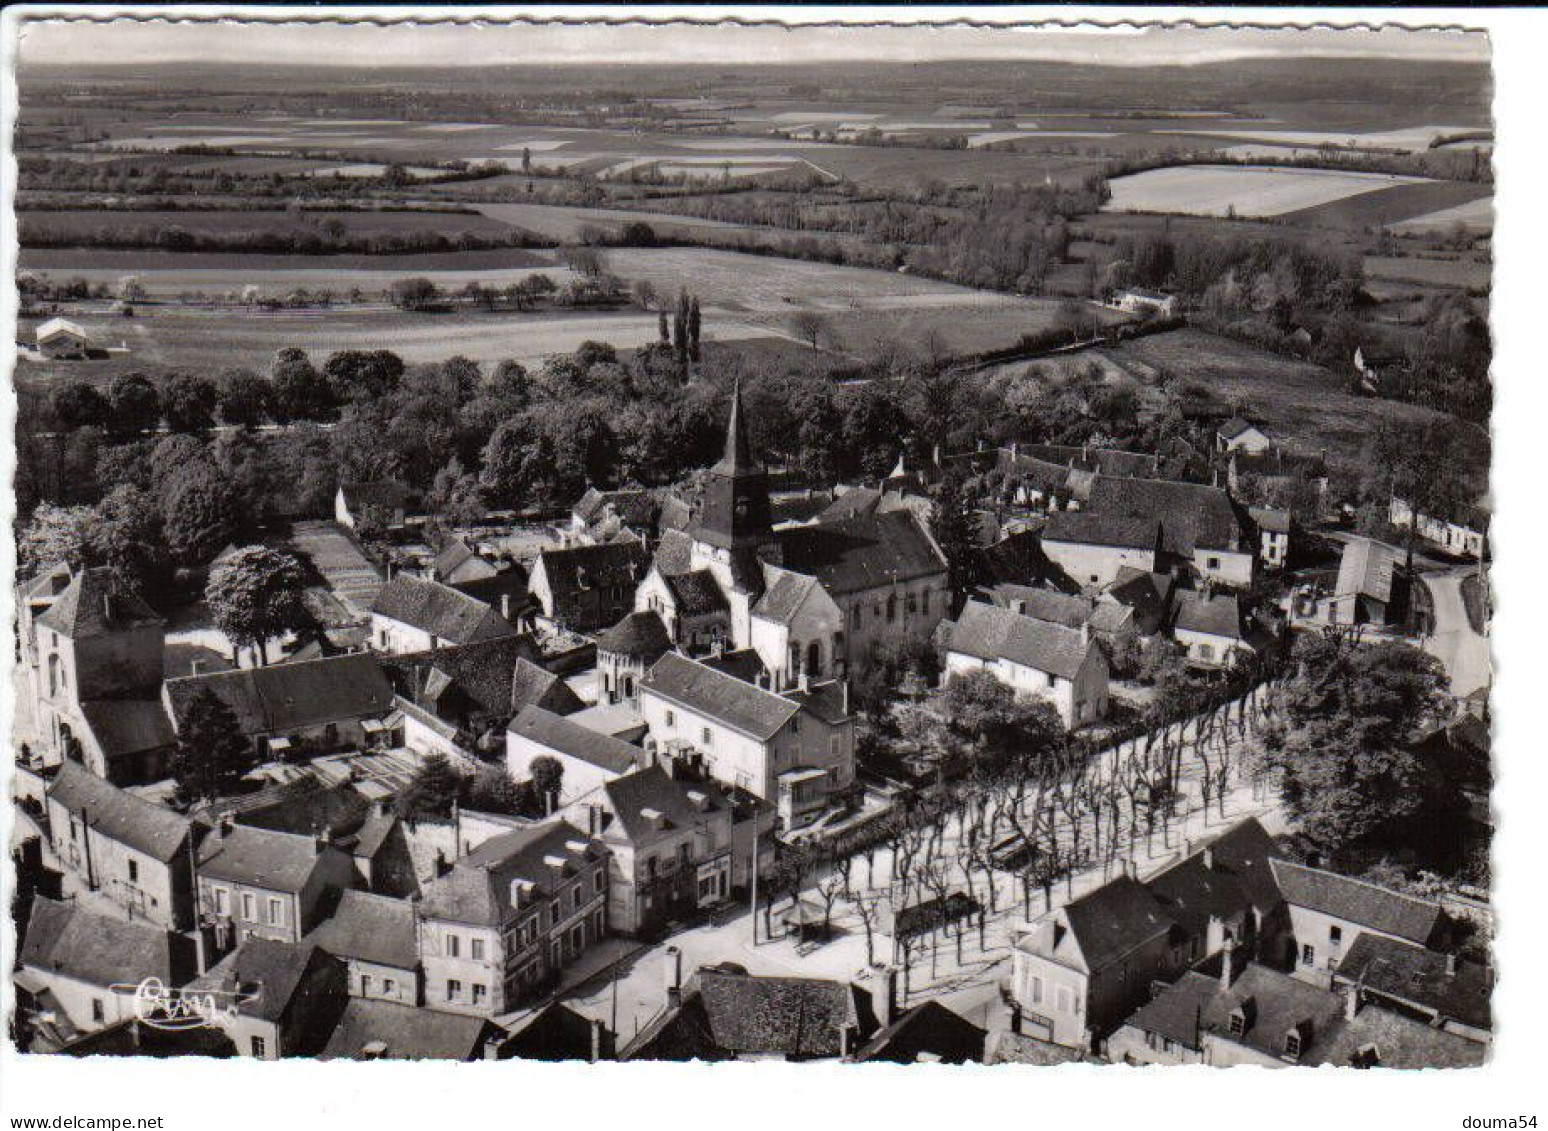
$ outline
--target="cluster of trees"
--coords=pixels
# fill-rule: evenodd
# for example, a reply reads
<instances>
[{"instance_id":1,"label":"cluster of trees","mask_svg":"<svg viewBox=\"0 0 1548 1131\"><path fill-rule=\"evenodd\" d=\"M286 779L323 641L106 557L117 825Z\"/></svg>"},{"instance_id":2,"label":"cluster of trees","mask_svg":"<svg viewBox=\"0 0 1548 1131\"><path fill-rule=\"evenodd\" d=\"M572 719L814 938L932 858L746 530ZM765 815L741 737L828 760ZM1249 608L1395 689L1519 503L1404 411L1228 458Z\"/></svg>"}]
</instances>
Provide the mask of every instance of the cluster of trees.
<instances>
[{"instance_id":1,"label":"cluster of trees","mask_svg":"<svg viewBox=\"0 0 1548 1131\"><path fill-rule=\"evenodd\" d=\"M31 248L79 247L227 253L395 255L531 247L541 244L531 234L515 228L500 232L464 230L449 231L432 228L367 231L350 231L341 220L315 228L287 229L273 225L233 230L192 230L179 224L102 224L95 226L51 222L22 212L19 233L21 246Z\"/></svg>"},{"instance_id":2,"label":"cluster of trees","mask_svg":"<svg viewBox=\"0 0 1548 1131\"><path fill-rule=\"evenodd\" d=\"M500 763L486 763L471 773L463 772L444 755L432 754L424 759L415 775L394 801L396 815L408 820L440 820L450 816L454 806L485 812L538 819L551 814L560 789L564 769L557 759L542 755L533 760L530 779L517 782Z\"/></svg>"}]
</instances>

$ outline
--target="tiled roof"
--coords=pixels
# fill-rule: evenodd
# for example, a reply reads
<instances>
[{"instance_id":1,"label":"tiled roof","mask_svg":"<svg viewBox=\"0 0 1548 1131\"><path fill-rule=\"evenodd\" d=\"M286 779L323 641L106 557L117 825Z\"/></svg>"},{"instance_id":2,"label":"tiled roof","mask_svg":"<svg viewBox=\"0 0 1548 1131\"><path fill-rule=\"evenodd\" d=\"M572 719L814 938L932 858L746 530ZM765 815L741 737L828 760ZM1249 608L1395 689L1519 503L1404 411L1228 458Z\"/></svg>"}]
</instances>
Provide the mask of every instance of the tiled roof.
<instances>
[{"instance_id":1,"label":"tiled roof","mask_svg":"<svg viewBox=\"0 0 1548 1131\"><path fill-rule=\"evenodd\" d=\"M1312 1059L1319 1063L1343 1067L1359 1063L1363 1056L1374 1050L1378 1067L1391 1069L1466 1068L1483 1066L1489 1058L1489 1047L1485 1044L1383 1008L1366 1006L1352 1020L1337 1020L1327 1038L1316 1042L1312 1051Z\"/></svg>"},{"instance_id":2,"label":"tiled roof","mask_svg":"<svg viewBox=\"0 0 1548 1131\"><path fill-rule=\"evenodd\" d=\"M445 708L445 690L456 688L479 709L492 715L508 715L529 700L515 698L519 680L532 678L523 674L532 671L550 679L555 678L530 660L540 653L529 636L522 634L472 642L423 652L385 656L379 658L397 690L412 701L433 708ZM439 676L432 688L431 676Z\"/></svg>"},{"instance_id":3,"label":"tiled roof","mask_svg":"<svg viewBox=\"0 0 1548 1131\"><path fill-rule=\"evenodd\" d=\"M657 765L626 774L606 783L602 788L625 836L636 845L648 845L668 834L692 827L712 814L727 811L729 803L720 789L711 783L696 783L689 785L675 781ZM646 816L648 810L656 816Z\"/></svg>"},{"instance_id":4,"label":"tiled roof","mask_svg":"<svg viewBox=\"0 0 1548 1131\"><path fill-rule=\"evenodd\" d=\"M1018 454L1079 471L1095 472L1104 475L1144 478L1153 477L1158 473L1158 461L1156 455L1102 447L1022 443L1017 446Z\"/></svg>"},{"instance_id":5,"label":"tiled roof","mask_svg":"<svg viewBox=\"0 0 1548 1131\"><path fill-rule=\"evenodd\" d=\"M644 576L649 567L651 555L642 543L632 540L541 551L533 571L542 566L558 609L571 603L577 594L588 588L620 586L632 589Z\"/></svg>"},{"instance_id":6,"label":"tiled roof","mask_svg":"<svg viewBox=\"0 0 1548 1131\"><path fill-rule=\"evenodd\" d=\"M113 699L83 701L80 710L98 744L108 759L166 747L175 743L176 735L161 699L136 700Z\"/></svg>"},{"instance_id":7,"label":"tiled roof","mask_svg":"<svg viewBox=\"0 0 1548 1131\"><path fill-rule=\"evenodd\" d=\"M38 625L73 640L81 640L137 628L164 625L165 621L137 595L113 591L110 571L103 567L81 570L37 620Z\"/></svg>"},{"instance_id":8,"label":"tiled roof","mask_svg":"<svg viewBox=\"0 0 1548 1131\"><path fill-rule=\"evenodd\" d=\"M1184 972L1173 984L1162 990L1128 1017L1126 1024L1171 1040L1190 1050L1199 1051L1203 1044L1201 1030L1204 1008L1220 991L1219 977L1190 970Z\"/></svg>"},{"instance_id":9,"label":"tiled roof","mask_svg":"<svg viewBox=\"0 0 1548 1131\"><path fill-rule=\"evenodd\" d=\"M1088 508L1093 513L1138 516L1159 522L1163 529L1163 545L1167 551L1190 558L1195 549L1237 550L1241 540L1241 522L1228 494L1223 489L1200 484L1148 479L1099 476L1092 486Z\"/></svg>"},{"instance_id":10,"label":"tiled roof","mask_svg":"<svg viewBox=\"0 0 1548 1131\"><path fill-rule=\"evenodd\" d=\"M771 566L768 571L770 582L753 609L754 615L777 624L788 624L797 613L811 590L819 584L816 578Z\"/></svg>"},{"instance_id":11,"label":"tiled roof","mask_svg":"<svg viewBox=\"0 0 1548 1131\"><path fill-rule=\"evenodd\" d=\"M1430 941L1443 917L1439 905L1358 880L1275 858L1270 865L1285 902L1422 945Z\"/></svg>"},{"instance_id":12,"label":"tiled roof","mask_svg":"<svg viewBox=\"0 0 1548 1131\"><path fill-rule=\"evenodd\" d=\"M81 980L98 986L133 985L153 975L169 986L181 985L197 970L191 941L145 923L95 915L74 903L58 902L39 894L33 902L25 939L21 942L19 961L24 966Z\"/></svg>"},{"instance_id":13,"label":"tiled roof","mask_svg":"<svg viewBox=\"0 0 1548 1131\"><path fill-rule=\"evenodd\" d=\"M1256 819L1247 819L1144 883L1169 916L1193 935L1203 938L1212 917L1226 920L1254 909L1266 916L1281 900L1268 862L1279 853L1276 844Z\"/></svg>"},{"instance_id":14,"label":"tiled roof","mask_svg":"<svg viewBox=\"0 0 1548 1131\"><path fill-rule=\"evenodd\" d=\"M869 515L875 513L881 501L883 492L877 488L859 487L845 492L820 511L817 517L819 522L829 522Z\"/></svg>"},{"instance_id":15,"label":"tiled roof","mask_svg":"<svg viewBox=\"0 0 1548 1131\"><path fill-rule=\"evenodd\" d=\"M906 1064L918 1062L922 1054L942 1063L958 1064L982 1061L984 1056L987 1032L937 1001L927 1001L906 1011L891 1024L880 1030L856 1054L854 1059L859 1062L876 1061Z\"/></svg>"},{"instance_id":16,"label":"tiled roof","mask_svg":"<svg viewBox=\"0 0 1548 1131\"><path fill-rule=\"evenodd\" d=\"M524 658L517 661L512 673L510 684L510 709L517 713L529 706L538 706L560 715L571 714L583 708L584 703L560 676Z\"/></svg>"},{"instance_id":17,"label":"tiled roof","mask_svg":"<svg viewBox=\"0 0 1548 1131\"><path fill-rule=\"evenodd\" d=\"M481 1058L487 1038L501 1031L486 1018L448 1013L385 1001L351 998L319 1059L469 1060Z\"/></svg>"},{"instance_id":18,"label":"tiled roof","mask_svg":"<svg viewBox=\"0 0 1548 1131\"><path fill-rule=\"evenodd\" d=\"M473 549L462 539L454 537L450 539L434 558L431 567L433 574L438 578L444 578L464 564L477 556Z\"/></svg>"},{"instance_id":19,"label":"tiled roof","mask_svg":"<svg viewBox=\"0 0 1548 1131\"><path fill-rule=\"evenodd\" d=\"M855 988L842 982L818 979L755 976L700 971L695 978L713 1045L723 1051L738 1054L782 1054L801 1057L833 1057L843 1053L843 1031L850 1027L865 1028Z\"/></svg>"},{"instance_id":20,"label":"tiled roof","mask_svg":"<svg viewBox=\"0 0 1548 1131\"><path fill-rule=\"evenodd\" d=\"M1202 1025L1220 1039L1233 1041L1273 1057L1285 1054L1287 1034L1296 1029L1301 1034L1302 1062L1317 1063L1313 1045L1331 1034L1343 1018L1344 1003L1342 995L1331 993L1286 974L1252 962L1239 972L1228 989L1219 989L1203 1004ZM1230 1031L1231 1014L1240 1007L1246 1014L1243 1034L1233 1036Z\"/></svg>"},{"instance_id":21,"label":"tiled roof","mask_svg":"<svg viewBox=\"0 0 1548 1131\"><path fill-rule=\"evenodd\" d=\"M509 724L508 733L528 740L538 745L598 767L613 774L623 774L634 768L643 752L639 747L583 726L538 706L526 706Z\"/></svg>"},{"instance_id":22,"label":"tiled roof","mask_svg":"<svg viewBox=\"0 0 1548 1131\"><path fill-rule=\"evenodd\" d=\"M598 635L596 642L598 652L643 659L648 663L652 663L672 647L672 641L659 615L653 611L637 611L627 615L615 625Z\"/></svg>"},{"instance_id":23,"label":"tiled roof","mask_svg":"<svg viewBox=\"0 0 1548 1131\"><path fill-rule=\"evenodd\" d=\"M1078 630L1020 615L992 605L970 600L949 632L946 645L952 651L987 660L1002 659L1067 679L1074 679L1096 645Z\"/></svg>"},{"instance_id":24,"label":"tiled roof","mask_svg":"<svg viewBox=\"0 0 1548 1131\"><path fill-rule=\"evenodd\" d=\"M399 573L380 590L371 606L372 613L423 630L442 640L457 644L499 636L516 635L516 630L494 608L451 587L438 582Z\"/></svg>"},{"instance_id":25,"label":"tiled roof","mask_svg":"<svg viewBox=\"0 0 1548 1131\"><path fill-rule=\"evenodd\" d=\"M1078 628L1089 620L1093 609L1092 603L1084 597L1026 586L1001 585L991 592L992 603L1021 615L1069 628Z\"/></svg>"},{"instance_id":26,"label":"tiled roof","mask_svg":"<svg viewBox=\"0 0 1548 1131\"><path fill-rule=\"evenodd\" d=\"M1153 550L1157 547L1159 539L1159 524L1154 518L1125 514L1106 514L1087 511L1061 511L1050 515L1042 533L1042 541Z\"/></svg>"},{"instance_id":27,"label":"tiled roof","mask_svg":"<svg viewBox=\"0 0 1548 1131\"><path fill-rule=\"evenodd\" d=\"M319 948L309 940L298 943L282 942L252 935L235 951L190 984L192 990L221 990L228 993L240 991L243 995L237 1006L240 1013L272 1022L280 1020L304 985L307 973L319 955Z\"/></svg>"},{"instance_id":28,"label":"tiled roof","mask_svg":"<svg viewBox=\"0 0 1548 1131\"><path fill-rule=\"evenodd\" d=\"M1240 639L1242 635L1240 607L1235 595L1223 593L1208 595L1194 591L1182 591L1177 596L1177 610L1175 624L1177 630L1196 632L1231 639Z\"/></svg>"},{"instance_id":29,"label":"tiled roof","mask_svg":"<svg viewBox=\"0 0 1548 1131\"><path fill-rule=\"evenodd\" d=\"M1486 1029L1491 1025L1490 1001L1494 982L1492 972L1484 965L1368 932L1361 932L1342 960L1337 971L1338 977L1358 984L1366 991L1418 1007L1474 1027Z\"/></svg>"},{"instance_id":30,"label":"tiled roof","mask_svg":"<svg viewBox=\"0 0 1548 1131\"><path fill-rule=\"evenodd\" d=\"M785 697L760 689L733 676L670 651L647 672L640 685L642 692L653 693L679 706L714 720L757 739L766 740L779 731L801 709L799 704Z\"/></svg>"},{"instance_id":31,"label":"tiled roof","mask_svg":"<svg viewBox=\"0 0 1548 1131\"><path fill-rule=\"evenodd\" d=\"M489 839L471 853L458 859L447 873L426 883L418 909L422 917L485 926L504 926L517 915L511 886L520 881L533 883L535 894L546 897L574 879L578 868L597 859L606 850L565 821L554 821L530 828L517 830ZM551 858L565 862L559 868L548 862Z\"/></svg>"},{"instance_id":32,"label":"tiled roof","mask_svg":"<svg viewBox=\"0 0 1548 1131\"><path fill-rule=\"evenodd\" d=\"M313 660L289 662L257 668L198 675L167 681L165 687L176 717L180 719L190 697L200 688L209 688L231 708L244 735L283 733L330 722L382 716L392 708L393 692L377 658L369 653L353 653Z\"/></svg>"},{"instance_id":33,"label":"tiled roof","mask_svg":"<svg viewBox=\"0 0 1548 1131\"><path fill-rule=\"evenodd\" d=\"M663 531L654 555L653 564L666 578L689 572L691 568L691 557L693 541L690 535L680 530L674 529Z\"/></svg>"},{"instance_id":34,"label":"tiled roof","mask_svg":"<svg viewBox=\"0 0 1548 1131\"><path fill-rule=\"evenodd\" d=\"M323 853L339 851L329 846L319 849L314 836L234 824L225 832L215 831L205 836L197 851L197 867L199 877L245 884L271 891L298 892L307 884Z\"/></svg>"},{"instance_id":35,"label":"tiled roof","mask_svg":"<svg viewBox=\"0 0 1548 1131\"><path fill-rule=\"evenodd\" d=\"M1340 595L1358 594L1386 602L1391 600L1394 571L1400 552L1393 547L1367 538L1353 537L1346 542L1342 553L1335 592Z\"/></svg>"},{"instance_id":36,"label":"tiled roof","mask_svg":"<svg viewBox=\"0 0 1548 1131\"><path fill-rule=\"evenodd\" d=\"M1249 507L1249 514L1261 531L1272 533L1289 533L1291 520L1289 511L1277 508L1259 507Z\"/></svg>"},{"instance_id":37,"label":"tiled roof","mask_svg":"<svg viewBox=\"0 0 1548 1131\"><path fill-rule=\"evenodd\" d=\"M853 593L946 573L946 561L911 510L896 510L844 521L792 528L777 532L783 551L782 564L786 570L815 576L831 595Z\"/></svg>"},{"instance_id":38,"label":"tiled roof","mask_svg":"<svg viewBox=\"0 0 1548 1131\"><path fill-rule=\"evenodd\" d=\"M160 861L169 861L183 848L192 823L189 819L165 807L118 788L72 761L66 760L60 766L48 790L50 801L85 819L91 827L106 837Z\"/></svg>"},{"instance_id":39,"label":"tiled roof","mask_svg":"<svg viewBox=\"0 0 1548 1131\"><path fill-rule=\"evenodd\" d=\"M1162 908L1147 888L1131 877L1119 877L1068 904L1064 910L1071 931L1089 970L1094 972L1105 968L1142 943L1174 929L1178 925Z\"/></svg>"},{"instance_id":40,"label":"tiled roof","mask_svg":"<svg viewBox=\"0 0 1548 1131\"><path fill-rule=\"evenodd\" d=\"M665 575L664 579L675 601L679 615L689 617L704 615L725 611L727 607L726 599L713 573L706 568L679 574Z\"/></svg>"},{"instance_id":41,"label":"tiled roof","mask_svg":"<svg viewBox=\"0 0 1548 1131\"><path fill-rule=\"evenodd\" d=\"M406 485L395 481L383 480L341 485L341 489L347 506L351 509L361 506L387 507L395 509L407 507L414 499L414 492Z\"/></svg>"},{"instance_id":42,"label":"tiled roof","mask_svg":"<svg viewBox=\"0 0 1548 1131\"><path fill-rule=\"evenodd\" d=\"M406 900L355 890L347 890L342 893L334 915L311 932L308 939L337 957L357 960L410 970L414 969L419 961L413 905Z\"/></svg>"}]
</instances>

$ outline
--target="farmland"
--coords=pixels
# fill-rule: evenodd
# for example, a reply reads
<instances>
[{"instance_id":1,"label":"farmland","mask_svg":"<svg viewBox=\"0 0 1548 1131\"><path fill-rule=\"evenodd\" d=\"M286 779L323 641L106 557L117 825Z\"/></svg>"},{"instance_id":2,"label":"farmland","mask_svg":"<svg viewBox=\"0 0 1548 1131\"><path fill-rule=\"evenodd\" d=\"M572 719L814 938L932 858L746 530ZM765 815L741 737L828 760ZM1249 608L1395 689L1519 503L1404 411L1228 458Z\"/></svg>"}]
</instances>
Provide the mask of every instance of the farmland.
<instances>
[{"instance_id":1,"label":"farmland","mask_svg":"<svg viewBox=\"0 0 1548 1131\"><path fill-rule=\"evenodd\" d=\"M1277 217L1397 185L1421 184L1418 178L1316 169L1293 169L1269 167L1200 165L1160 168L1113 180L1110 211L1139 211L1214 216Z\"/></svg>"}]
</instances>

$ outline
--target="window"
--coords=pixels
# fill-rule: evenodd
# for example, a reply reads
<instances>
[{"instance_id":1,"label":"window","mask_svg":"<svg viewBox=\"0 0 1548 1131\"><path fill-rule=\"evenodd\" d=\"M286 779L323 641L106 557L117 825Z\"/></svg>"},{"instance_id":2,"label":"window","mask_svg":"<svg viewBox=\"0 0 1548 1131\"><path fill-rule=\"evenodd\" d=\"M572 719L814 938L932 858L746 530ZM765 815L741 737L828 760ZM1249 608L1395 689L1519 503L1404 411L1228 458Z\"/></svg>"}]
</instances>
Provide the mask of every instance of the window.
<instances>
[{"instance_id":1,"label":"window","mask_svg":"<svg viewBox=\"0 0 1548 1131\"><path fill-rule=\"evenodd\" d=\"M1163 1038L1162 1043L1162 1051L1169 1054L1174 1052L1175 1048L1175 1042L1170 1038Z\"/></svg>"},{"instance_id":2,"label":"window","mask_svg":"<svg viewBox=\"0 0 1548 1131\"><path fill-rule=\"evenodd\" d=\"M392 997L396 997L397 989L395 980L391 978L385 978L383 981L383 993L387 996Z\"/></svg>"},{"instance_id":3,"label":"window","mask_svg":"<svg viewBox=\"0 0 1548 1131\"><path fill-rule=\"evenodd\" d=\"M1203 660L1212 660L1214 657L1214 649L1211 644L1198 644L1199 657Z\"/></svg>"},{"instance_id":4,"label":"window","mask_svg":"<svg viewBox=\"0 0 1548 1131\"><path fill-rule=\"evenodd\" d=\"M281 899L270 897L267 902L267 923L272 926L280 926L283 922L283 911Z\"/></svg>"},{"instance_id":5,"label":"window","mask_svg":"<svg viewBox=\"0 0 1548 1131\"><path fill-rule=\"evenodd\" d=\"M461 980L453 979L449 979L447 983L447 1000L454 1002L460 1000L462 988Z\"/></svg>"},{"instance_id":6,"label":"window","mask_svg":"<svg viewBox=\"0 0 1548 1131\"><path fill-rule=\"evenodd\" d=\"M251 1053L254 1057L263 1058L266 1056L266 1043L265 1038L258 1036L252 1036L250 1040L250 1045Z\"/></svg>"},{"instance_id":7,"label":"window","mask_svg":"<svg viewBox=\"0 0 1548 1131\"><path fill-rule=\"evenodd\" d=\"M906 599L906 609L907 615L912 616L916 614L918 610L918 600L916 594L909 594Z\"/></svg>"},{"instance_id":8,"label":"window","mask_svg":"<svg viewBox=\"0 0 1548 1131\"><path fill-rule=\"evenodd\" d=\"M131 883L137 883L139 878L139 871L137 861L130 859L127 864L128 868L128 878Z\"/></svg>"},{"instance_id":9,"label":"window","mask_svg":"<svg viewBox=\"0 0 1548 1131\"><path fill-rule=\"evenodd\" d=\"M1046 673L1047 688L1055 688L1057 684L1057 677L1052 673Z\"/></svg>"},{"instance_id":10,"label":"window","mask_svg":"<svg viewBox=\"0 0 1548 1131\"><path fill-rule=\"evenodd\" d=\"M578 883L572 890L572 909L578 911L582 906L584 899L582 885Z\"/></svg>"},{"instance_id":11,"label":"window","mask_svg":"<svg viewBox=\"0 0 1548 1131\"><path fill-rule=\"evenodd\" d=\"M1043 981L1041 977L1034 975L1031 979L1031 1000L1033 1004L1041 1004L1043 1001Z\"/></svg>"},{"instance_id":12,"label":"window","mask_svg":"<svg viewBox=\"0 0 1548 1131\"><path fill-rule=\"evenodd\" d=\"M1073 1004L1071 992L1068 987L1061 985L1056 988L1057 1008L1059 1012L1073 1012Z\"/></svg>"},{"instance_id":13,"label":"window","mask_svg":"<svg viewBox=\"0 0 1548 1131\"><path fill-rule=\"evenodd\" d=\"M370 996L373 980L370 974L362 974L360 980L360 991L362 996Z\"/></svg>"},{"instance_id":14,"label":"window","mask_svg":"<svg viewBox=\"0 0 1548 1131\"><path fill-rule=\"evenodd\" d=\"M921 607L924 615L929 615L930 611L930 591L926 590L921 594Z\"/></svg>"},{"instance_id":15,"label":"window","mask_svg":"<svg viewBox=\"0 0 1548 1131\"><path fill-rule=\"evenodd\" d=\"M852 609L851 616L852 627L859 628L862 622L862 607L857 605Z\"/></svg>"},{"instance_id":16,"label":"window","mask_svg":"<svg viewBox=\"0 0 1548 1131\"><path fill-rule=\"evenodd\" d=\"M889 595L886 604L886 618L889 623L894 622L896 618L897 608L897 602L896 595Z\"/></svg>"},{"instance_id":17,"label":"window","mask_svg":"<svg viewBox=\"0 0 1548 1131\"><path fill-rule=\"evenodd\" d=\"M101 1023L105 1021L105 1012L103 1000L94 998L92 1001L92 1018L94 1022Z\"/></svg>"},{"instance_id":18,"label":"window","mask_svg":"<svg viewBox=\"0 0 1548 1131\"><path fill-rule=\"evenodd\" d=\"M1310 944L1304 944L1301 950L1301 961L1303 965L1312 966L1315 962L1315 948Z\"/></svg>"},{"instance_id":19,"label":"window","mask_svg":"<svg viewBox=\"0 0 1548 1131\"><path fill-rule=\"evenodd\" d=\"M673 710L669 709L665 711L664 719L666 727L671 727L675 725L675 715Z\"/></svg>"},{"instance_id":20,"label":"window","mask_svg":"<svg viewBox=\"0 0 1548 1131\"><path fill-rule=\"evenodd\" d=\"M470 939L470 958L477 961L483 960L485 943L483 939L479 938Z\"/></svg>"},{"instance_id":21,"label":"window","mask_svg":"<svg viewBox=\"0 0 1548 1131\"><path fill-rule=\"evenodd\" d=\"M255 922L256 918L255 903L253 895L244 891L241 895L241 899L242 919Z\"/></svg>"},{"instance_id":22,"label":"window","mask_svg":"<svg viewBox=\"0 0 1548 1131\"><path fill-rule=\"evenodd\" d=\"M460 956L460 942L459 937L449 932L446 937L446 954L450 957L455 958Z\"/></svg>"},{"instance_id":23,"label":"window","mask_svg":"<svg viewBox=\"0 0 1548 1131\"><path fill-rule=\"evenodd\" d=\"M1335 924L1329 926L1329 938L1330 942L1336 944L1341 942L1342 936L1341 926Z\"/></svg>"},{"instance_id":24,"label":"window","mask_svg":"<svg viewBox=\"0 0 1548 1131\"><path fill-rule=\"evenodd\" d=\"M472 1004L479 1005L484 1003L487 992L486 986L482 984L473 984L471 988L472 994Z\"/></svg>"},{"instance_id":25,"label":"window","mask_svg":"<svg viewBox=\"0 0 1548 1131\"><path fill-rule=\"evenodd\" d=\"M1220 567L1220 557L1211 556L1207 558L1207 569L1212 570L1218 570Z\"/></svg>"},{"instance_id":26,"label":"window","mask_svg":"<svg viewBox=\"0 0 1548 1131\"><path fill-rule=\"evenodd\" d=\"M702 744L707 748L712 746L712 729L704 726L701 730L701 736Z\"/></svg>"},{"instance_id":27,"label":"window","mask_svg":"<svg viewBox=\"0 0 1548 1131\"><path fill-rule=\"evenodd\" d=\"M1245 1015L1242 1011L1238 1009L1231 1014L1229 1021L1229 1029L1230 1035L1238 1037L1244 1035L1246 1026L1246 1020Z\"/></svg>"},{"instance_id":28,"label":"window","mask_svg":"<svg viewBox=\"0 0 1548 1131\"><path fill-rule=\"evenodd\" d=\"M594 875L594 891L599 894L604 890L605 880L605 873L599 868Z\"/></svg>"},{"instance_id":29,"label":"window","mask_svg":"<svg viewBox=\"0 0 1548 1131\"><path fill-rule=\"evenodd\" d=\"M790 723L790 732L793 734L799 734L799 716L792 716Z\"/></svg>"},{"instance_id":30,"label":"window","mask_svg":"<svg viewBox=\"0 0 1548 1131\"><path fill-rule=\"evenodd\" d=\"M1094 573L1089 575L1089 580L1091 584L1095 585L1099 583L1099 575Z\"/></svg>"},{"instance_id":31,"label":"window","mask_svg":"<svg viewBox=\"0 0 1548 1131\"><path fill-rule=\"evenodd\" d=\"M70 838L72 842L78 842L79 838L79 825L77 820L72 817L70 823Z\"/></svg>"},{"instance_id":32,"label":"window","mask_svg":"<svg viewBox=\"0 0 1548 1131\"><path fill-rule=\"evenodd\" d=\"M1299 1058L1301 1051L1301 1037L1298 1031L1292 1030L1286 1034L1285 1045L1285 1052L1288 1057L1295 1058Z\"/></svg>"},{"instance_id":33,"label":"window","mask_svg":"<svg viewBox=\"0 0 1548 1131\"><path fill-rule=\"evenodd\" d=\"M217 915L227 915L229 912L229 891L225 888L217 887L213 889L214 908Z\"/></svg>"}]
</instances>

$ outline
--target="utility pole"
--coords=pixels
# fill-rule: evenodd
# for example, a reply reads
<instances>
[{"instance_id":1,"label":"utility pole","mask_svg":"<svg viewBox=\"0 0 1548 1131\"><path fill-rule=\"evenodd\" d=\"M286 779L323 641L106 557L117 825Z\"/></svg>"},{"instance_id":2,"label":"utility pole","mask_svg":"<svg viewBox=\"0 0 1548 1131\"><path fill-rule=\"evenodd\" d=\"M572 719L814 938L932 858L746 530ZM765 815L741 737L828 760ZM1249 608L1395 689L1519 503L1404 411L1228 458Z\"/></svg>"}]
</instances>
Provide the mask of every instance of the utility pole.
<instances>
[{"instance_id":1,"label":"utility pole","mask_svg":"<svg viewBox=\"0 0 1548 1131\"><path fill-rule=\"evenodd\" d=\"M751 906L752 940L754 946L758 946L758 930L757 926L758 912L758 887L759 839L758 818L755 810L753 821L754 829L751 864Z\"/></svg>"}]
</instances>

